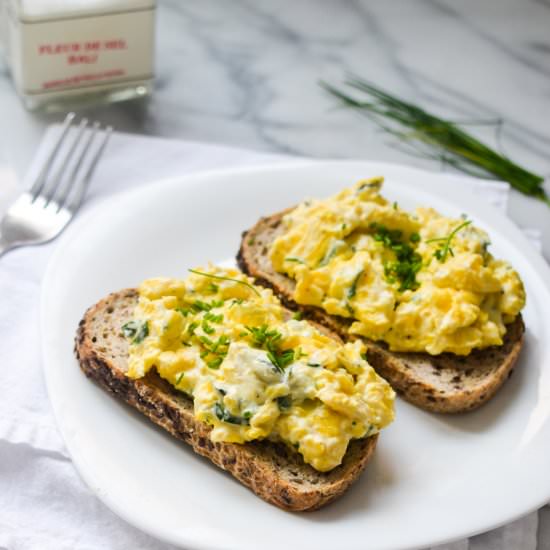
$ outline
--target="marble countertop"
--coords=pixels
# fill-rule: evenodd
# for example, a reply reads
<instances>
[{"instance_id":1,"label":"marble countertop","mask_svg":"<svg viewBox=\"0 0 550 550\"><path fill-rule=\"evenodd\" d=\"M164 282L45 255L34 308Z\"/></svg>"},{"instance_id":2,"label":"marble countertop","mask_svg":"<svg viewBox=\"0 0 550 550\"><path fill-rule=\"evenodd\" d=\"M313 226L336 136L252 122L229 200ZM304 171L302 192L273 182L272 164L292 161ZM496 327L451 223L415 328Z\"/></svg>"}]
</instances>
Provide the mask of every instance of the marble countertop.
<instances>
[{"instance_id":1,"label":"marble countertop","mask_svg":"<svg viewBox=\"0 0 550 550\"><path fill-rule=\"evenodd\" d=\"M155 91L151 99L89 109L86 115L112 125L120 131L238 146L264 151L317 158L345 158L379 160L408 164L437 171L450 168L399 152L366 118L339 107L318 85L319 78L338 85L349 71L362 76L444 116L464 120L504 120L498 140L492 125L470 127L472 132L496 146L514 160L549 179L545 187L550 194L550 0L395 0L391 2L356 0L205 0L199 1L159 0ZM0 61L0 192L10 174L21 183L46 126L63 116L26 112L17 96L5 67ZM550 511L548 507L493 534L482 535L445 548L456 550L481 550L525 548L541 550L550 547ZM542 230L544 256L550 260L550 208L539 202L513 191L510 203L510 216L521 226ZM525 538L516 538L519 528Z\"/></svg>"},{"instance_id":2,"label":"marble countertop","mask_svg":"<svg viewBox=\"0 0 550 550\"><path fill-rule=\"evenodd\" d=\"M118 130L184 139L231 144L255 149L321 158L357 158L400 162L436 170L449 168L399 152L374 125L356 113L341 108L317 85L320 78L339 84L347 72L357 73L445 116L461 119L504 119L498 146L511 158L548 178L550 174L550 4L547 0L466 0L460 3L444 0L376 2L328 0L251 0L187 2L160 0L158 14L156 81L154 96L147 102L131 102L93 109L89 115L114 125ZM26 113L14 91L4 65L0 69L0 165L11 168L21 180L46 125L60 116ZM542 229L544 255L550 259L550 211L546 205L513 192L509 214L520 225ZM495 127L478 125L471 131L495 144Z\"/></svg>"}]
</instances>

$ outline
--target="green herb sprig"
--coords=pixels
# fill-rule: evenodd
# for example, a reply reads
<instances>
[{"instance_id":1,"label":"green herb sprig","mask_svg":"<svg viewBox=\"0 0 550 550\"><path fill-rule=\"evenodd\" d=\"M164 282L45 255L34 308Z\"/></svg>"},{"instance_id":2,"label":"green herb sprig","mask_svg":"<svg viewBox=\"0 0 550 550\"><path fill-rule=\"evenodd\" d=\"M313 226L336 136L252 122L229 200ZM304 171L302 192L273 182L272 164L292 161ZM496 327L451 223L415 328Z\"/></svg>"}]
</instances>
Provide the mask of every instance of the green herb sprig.
<instances>
[{"instance_id":1,"label":"green herb sprig","mask_svg":"<svg viewBox=\"0 0 550 550\"><path fill-rule=\"evenodd\" d=\"M291 406L292 404L292 400L290 396L291 395L287 395L276 398L277 403L280 411L284 411L288 410Z\"/></svg>"},{"instance_id":2,"label":"green herb sprig","mask_svg":"<svg viewBox=\"0 0 550 550\"><path fill-rule=\"evenodd\" d=\"M446 260L448 255L454 256L453 250L451 246L451 242L457 233L472 223L471 221L465 221L458 226L450 232L447 236L443 237L430 239L424 242L429 243L437 242L441 243L439 247L435 250L434 255L435 258L443 264Z\"/></svg>"},{"instance_id":3,"label":"green herb sprig","mask_svg":"<svg viewBox=\"0 0 550 550\"><path fill-rule=\"evenodd\" d=\"M220 314L216 315L210 312L207 312L204 316L204 320L206 321L210 321L216 323L220 323L222 322L224 317L223 314Z\"/></svg>"},{"instance_id":4,"label":"green herb sprig","mask_svg":"<svg viewBox=\"0 0 550 550\"><path fill-rule=\"evenodd\" d=\"M132 343L137 344L141 343L149 334L149 330L148 321L138 321L134 320L128 322L122 326L122 332L124 336L128 338L132 338Z\"/></svg>"},{"instance_id":5,"label":"green herb sprig","mask_svg":"<svg viewBox=\"0 0 550 550\"><path fill-rule=\"evenodd\" d=\"M396 261L388 262L384 265L384 273L387 279L390 283L399 282L399 291L412 290L416 290L419 285L416 279L416 275L422 267L422 257L416 252L412 246L403 240L403 233L399 230L391 230L381 224L373 223L370 226L375 241L380 242L387 248L393 251L396 256ZM420 239L419 233L412 233L409 237L409 241L413 243L418 243Z\"/></svg>"},{"instance_id":6,"label":"green herb sprig","mask_svg":"<svg viewBox=\"0 0 550 550\"><path fill-rule=\"evenodd\" d=\"M218 307L222 307L224 303L223 300L214 300L210 303L199 300L195 300L191 306L192 310L197 313L202 311L207 312L213 309Z\"/></svg>"},{"instance_id":7,"label":"green herb sprig","mask_svg":"<svg viewBox=\"0 0 550 550\"><path fill-rule=\"evenodd\" d=\"M238 425L250 425L250 420L251 414L246 414L241 417L232 414L225 408L223 404L217 402L214 407L214 412L216 416L220 421Z\"/></svg>"},{"instance_id":8,"label":"green herb sprig","mask_svg":"<svg viewBox=\"0 0 550 550\"><path fill-rule=\"evenodd\" d=\"M222 276L205 273L194 269L189 269L189 271L195 274L215 279L227 281L231 281L245 286L254 292L257 296L261 296L260 292L251 284L245 281L229 277Z\"/></svg>"},{"instance_id":9,"label":"green herb sprig","mask_svg":"<svg viewBox=\"0 0 550 550\"><path fill-rule=\"evenodd\" d=\"M351 285L348 290L347 292L347 296L348 300L350 300L354 298L356 294L357 290L357 286L360 279L364 273L364 270L360 270L354 278Z\"/></svg>"},{"instance_id":10,"label":"green herb sprig","mask_svg":"<svg viewBox=\"0 0 550 550\"><path fill-rule=\"evenodd\" d=\"M286 257L285 260L286 262L290 262L295 263L305 264L305 262L301 259L297 257Z\"/></svg>"},{"instance_id":11,"label":"green herb sprig","mask_svg":"<svg viewBox=\"0 0 550 550\"><path fill-rule=\"evenodd\" d=\"M345 242L338 240L332 244L324 256L319 263L317 267L322 267L328 265L331 261L341 249Z\"/></svg>"},{"instance_id":12,"label":"green herb sprig","mask_svg":"<svg viewBox=\"0 0 550 550\"><path fill-rule=\"evenodd\" d=\"M440 118L375 86L359 77L351 76L346 79L344 84L366 96L368 100L360 100L337 88L324 82L319 82L322 87L348 107L355 109L371 118L382 129L410 146L406 152L444 162L463 172L479 177L485 178L492 177L509 182L518 191L541 200L550 206L550 198L543 188L544 178L525 169L463 130L456 122Z\"/></svg>"},{"instance_id":13,"label":"green herb sprig","mask_svg":"<svg viewBox=\"0 0 550 550\"><path fill-rule=\"evenodd\" d=\"M213 340L205 335L197 337L203 350L200 355L202 359L204 359L207 366L214 370L218 369L223 361L227 354L230 343L230 339L225 335L221 335L217 340Z\"/></svg>"},{"instance_id":14,"label":"green herb sprig","mask_svg":"<svg viewBox=\"0 0 550 550\"><path fill-rule=\"evenodd\" d=\"M280 350L280 341L283 335L278 331L274 329L269 330L267 324L260 327L245 327L252 337L252 342L255 347L264 348L267 350L267 357L278 372L283 373L286 366L293 362L295 353L292 349Z\"/></svg>"}]
</instances>

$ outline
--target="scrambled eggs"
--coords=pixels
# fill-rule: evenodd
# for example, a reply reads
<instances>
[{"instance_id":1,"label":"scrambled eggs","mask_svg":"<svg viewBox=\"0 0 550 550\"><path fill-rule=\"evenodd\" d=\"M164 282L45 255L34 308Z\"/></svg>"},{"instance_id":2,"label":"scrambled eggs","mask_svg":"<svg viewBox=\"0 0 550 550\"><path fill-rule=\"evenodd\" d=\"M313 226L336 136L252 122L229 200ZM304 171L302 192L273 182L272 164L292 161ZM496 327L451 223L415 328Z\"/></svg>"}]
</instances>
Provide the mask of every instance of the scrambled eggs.
<instances>
[{"instance_id":1,"label":"scrambled eggs","mask_svg":"<svg viewBox=\"0 0 550 550\"><path fill-rule=\"evenodd\" d=\"M193 397L195 418L212 425L211 440L240 443L263 438L281 440L301 453L305 461L320 471L327 471L340 464L351 439L372 436L394 419L394 393L388 383L377 375L364 358L365 346L359 341L343 345L324 335L307 322L292 318L269 289L253 286L248 278L236 270L209 267L206 271L195 270L186 280L157 278L144 281L139 288L139 301L132 320L121 329L130 340L128 377L142 378L152 367L175 388Z\"/></svg>"},{"instance_id":2,"label":"scrambled eggs","mask_svg":"<svg viewBox=\"0 0 550 550\"><path fill-rule=\"evenodd\" d=\"M413 213L402 210L396 203L391 204L380 195L383 177L362 181L326 200L312 200L301 204L283 218L284 233L275 240L269 253L274 269L297 280L294 297L297 303L318 306L331 314L353 319L351 333L387 342L391 350L425 352L435 355L444 352L466 355L476 348L502 344L507 324L513 321L525 304L525 292L519 276L507 262L494 259L487 250L489 243L487 234L467 220L446 218L430 208L418 208Z\"/></svg>"}]
</instances>

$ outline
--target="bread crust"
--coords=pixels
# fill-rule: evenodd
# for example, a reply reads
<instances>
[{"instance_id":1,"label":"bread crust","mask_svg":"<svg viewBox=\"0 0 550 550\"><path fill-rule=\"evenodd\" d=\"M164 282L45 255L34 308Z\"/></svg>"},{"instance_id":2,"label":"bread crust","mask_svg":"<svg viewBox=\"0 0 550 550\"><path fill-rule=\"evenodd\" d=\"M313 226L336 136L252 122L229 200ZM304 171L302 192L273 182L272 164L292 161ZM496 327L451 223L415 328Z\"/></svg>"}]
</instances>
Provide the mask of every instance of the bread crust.
<instances>
[{"instance_id":1,"label":"bread crust","mask_svg":"<svg viewBox=\"0 0 550 550\"><path fill-rule=\"evenodd\" d=\"M132 406L175 437L191 446L195 452L206 457L219 467L228 472L264 500L288 511L313 511L338 498L357 479L369 461L376 447L378 435L351 442L341 465L327 473L319 472L303 462L301 455L291 450L285 444L266 441L259 441L242 444L212 442L209 435L212 428L194 418L192 400L176 390L155 372L151 371L142 379L132 379L126 376L128 345L126 339L121 333L121 326L131 318L138 298L137 290L127 289L110 295L87 310L78 327L75 342L75 353L81 368L85 374L114 396Z\"/></svg>"},{"instance_id":2,"label":"bread crust","mask_svg":"<svg viewBox=\"0 0 550 550\"><path fill-rule=\"evenodd\" d=\"M425 410L441 413L460 413L475 409L489 400L511 374L519 356L524 340L524 324L520 314L512 324L508 325L503 345L474 351L466 357L447 353L435 356L424 353L405 353L389 351L386 344L362 338L367 343L367 358L378 373L387 380L404 399ZM268 217L261 218L253 227L243 233L237 260L239 267L259 284L271 288L288 309L302 312L304 318L311 319L336 333L345 341L361 338L348 332L351 320L327 314L320 307L299 305L293 299L295 284L292 279L275 271L268 256L271 244L283 231L281 222L284 215L292 210L291 208Z\"/></svg>"}]
</instances>

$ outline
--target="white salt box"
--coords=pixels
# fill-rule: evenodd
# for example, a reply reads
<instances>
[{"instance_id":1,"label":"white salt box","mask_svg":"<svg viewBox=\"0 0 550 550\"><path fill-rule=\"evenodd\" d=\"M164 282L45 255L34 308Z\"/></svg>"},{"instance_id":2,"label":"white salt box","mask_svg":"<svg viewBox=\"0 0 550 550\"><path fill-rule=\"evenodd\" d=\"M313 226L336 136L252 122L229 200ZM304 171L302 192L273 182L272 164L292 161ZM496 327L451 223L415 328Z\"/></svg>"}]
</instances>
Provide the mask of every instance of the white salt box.
<instances>
[{"instance_id":1,"label":"white salt box","mask_svg":"<svg viewBox=\"0 0 550 550\"><path fill-rule=\"evenodd\" d=\"M148 95L152 90L154 53L154 31L156 0L0 0L0 19L3 47L16 89L28 109L63 110L96 103L106 103L131 99Z\"/></svg>"}]
</instances>

